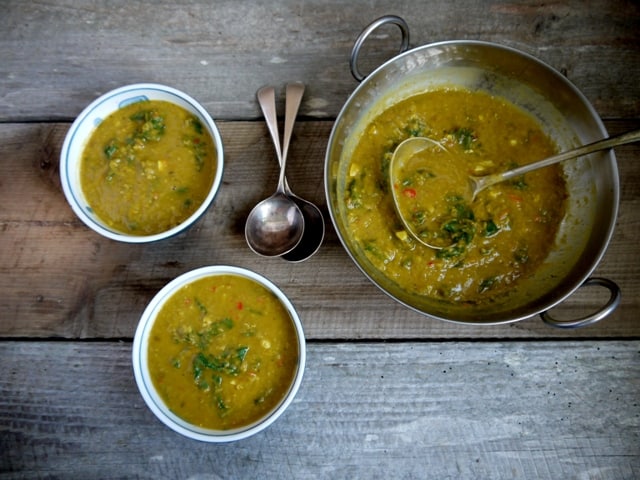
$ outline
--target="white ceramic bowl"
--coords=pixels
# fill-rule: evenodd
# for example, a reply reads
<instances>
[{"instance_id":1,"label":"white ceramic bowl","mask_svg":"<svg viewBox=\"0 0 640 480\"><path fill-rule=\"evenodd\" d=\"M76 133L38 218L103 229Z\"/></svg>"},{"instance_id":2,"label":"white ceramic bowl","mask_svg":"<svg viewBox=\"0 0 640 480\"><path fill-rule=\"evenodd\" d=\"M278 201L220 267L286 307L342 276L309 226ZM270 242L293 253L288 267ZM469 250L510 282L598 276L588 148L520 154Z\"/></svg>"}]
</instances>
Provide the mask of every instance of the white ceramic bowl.
<instances>
[{"instance_id":1,"label":"white ceramic bowl","mask_svg":"<svg viewBox=\"0 0 640 480\"><path fill-rule=\"evenodd\" d=\"M174 431L192 439L208 442L230 442L246 438L261 431L273 423L285 410L293 400L301 384L306 362L306 345L302 325L293 305L280 289L263 276L246 269L230 266L207 266L188 272L176 278L159 291L146 308L138 325L134 338L132 352L133 369L136 382L144 401L157 418ZM216 275L236 275L245 277L258 283L273 293L287 310L296 331L299 351L297 369L288 391L278 404L262 418L244 427L227 430L216 430L203 428L190 424L170 411L156 390L149 373L147 349L150 333L156 318L166 301L177 291L185 285L202 278Z\"/></svg>"},{"instance_id":2,"label":"white ceramic bowl","mask_svg":"<svg viewBox=\"0 0 640 480\"><path fill-rule=\"evenodd\" d=\"M155 241L167 238L177 234L193 224L207 209L213 201L221 183L224 163L223 146L218 128L206 110L195 100L186 94L171 87L157 84L146 83L124 86L104 94L84 109L74 122L67 134L61 151L60 164L60 173L63 190L68 202L81 221L94 231L110 239L132 243L142 243ZM95 129L105 117L121 108L139 100L164 100L180 106L196 116L207 129L213 140L217 156L217 165L212 186L205 200L193 214L178 225L166 231L157 234L140 236L130 235L112 229L97 217L89 206L83 193L80 182L80 165L82 153L87 142Z\"/></svg>"}]
</instances>

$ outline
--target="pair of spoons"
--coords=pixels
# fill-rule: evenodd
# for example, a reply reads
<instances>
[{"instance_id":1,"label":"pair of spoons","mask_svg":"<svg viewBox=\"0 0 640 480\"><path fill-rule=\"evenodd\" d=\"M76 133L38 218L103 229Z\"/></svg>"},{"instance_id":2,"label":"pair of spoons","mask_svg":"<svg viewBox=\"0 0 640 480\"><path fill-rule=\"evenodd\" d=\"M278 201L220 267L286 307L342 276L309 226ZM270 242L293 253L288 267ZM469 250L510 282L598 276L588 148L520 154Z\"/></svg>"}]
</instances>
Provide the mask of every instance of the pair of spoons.
<instances>
[{"instance_id":1,"label":"pair of spoons","mask_svg":"<svg viewBox=\"0 0 640 480\"><path fill-rule=\"evenodd\" d=\"M258 90L257 98L273 141L280 167L280 173L276 193L256 205L250 213L245 224L245 238L250 248L256 253L263 256L279 256L288 261L297 262L305 260L317 252L322 243L325 231L324 218L319 208L312 203L294 194L289 188L285 174L287 155L295 120L305 89L304 84L297 82L286 85L286 106L282 150L280 146L275 99L275 87L267 86Z\"/></svg>"},{"instance_id":2,"label":"pair of spoons","mask_svg":"<svg viewBox=\"0 0 640 480\"><path fill-rule=\"evenodd\" d=\"M448 221L450 213L441 195L433 195L431 209L428 215L419 219L420 227L416 227L415 213L412 209L412 202L407 200L397 186L401 184L408 171L418 171L427 172L439 182L437 188L439 192L454 192L468 204L472 203L479 192L491 186L523 175L528 172L599 151L626 144L640 141L640 130L635 130L601 140L522 166L510 170L484 176L474 176L466 174L461 166L457 165L455 156L437 141L424 137L413 137L404 141L395 149L389 168L389 174L394 206L406 230L419 242L433 249L442 249L451 245L451 238L439 235L443 225Z\"/></svg>"}]
</instances>

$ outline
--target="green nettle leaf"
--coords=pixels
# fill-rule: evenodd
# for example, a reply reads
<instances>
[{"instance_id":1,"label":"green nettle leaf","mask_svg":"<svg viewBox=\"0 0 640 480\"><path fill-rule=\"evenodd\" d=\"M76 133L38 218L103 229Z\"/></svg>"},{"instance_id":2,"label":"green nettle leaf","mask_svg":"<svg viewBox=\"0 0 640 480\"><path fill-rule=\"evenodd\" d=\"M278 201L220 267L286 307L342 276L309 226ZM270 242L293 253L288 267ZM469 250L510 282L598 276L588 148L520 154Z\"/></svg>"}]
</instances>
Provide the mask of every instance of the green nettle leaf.
<instances>
[{"instance_id":1,"label":"green nettle leaf","mask_svg":"<svg viewBox=\"0 0 640 480\"><path fill-rule=\"evenodd\" d=\"M239 361L242 362L244 361L247 354L249 350L249 346L240 346L236 351L236 356Z\"/></svg>"}]
</instances>

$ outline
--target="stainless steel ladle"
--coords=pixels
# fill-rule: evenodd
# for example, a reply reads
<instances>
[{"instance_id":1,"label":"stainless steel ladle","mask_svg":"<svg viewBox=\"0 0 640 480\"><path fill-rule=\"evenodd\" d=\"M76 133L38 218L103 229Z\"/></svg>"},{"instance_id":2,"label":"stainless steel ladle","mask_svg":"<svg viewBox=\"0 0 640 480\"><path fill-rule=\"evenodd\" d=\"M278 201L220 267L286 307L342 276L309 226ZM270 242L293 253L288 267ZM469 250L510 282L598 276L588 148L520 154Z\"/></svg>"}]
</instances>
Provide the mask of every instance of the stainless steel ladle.
<instances>
[{"instance_id":1,"label":"stainless steel ladle","mask_svg":"<svg viewBox=\"0 0 640 480\"><path fill-rule=\"evenodd\" d=\"M440 179L448 183L446 191L456 192L469 204L473 202L479 192L493 185L525 174L532 171L582 156L621 145L640 141L640 130L635 130L615 136L606 138L544 159L503 172L482 176L468 175L453 164L453 155L441 144L433 139L422 137L412 137L402 142L395 150L389 167L389 173L394 206L406 230L419 242L431 248L440 249L447 247L451 244L436 244L432 241L426 240L424 235L417 231L410 220L411 216L410 212L403 211L398 196L402 194L397 187L398 183L397 172L409 162L415 155L420 155L420 166L426 170L433 170L441 172Z\"/></svg>"}]
</instances>

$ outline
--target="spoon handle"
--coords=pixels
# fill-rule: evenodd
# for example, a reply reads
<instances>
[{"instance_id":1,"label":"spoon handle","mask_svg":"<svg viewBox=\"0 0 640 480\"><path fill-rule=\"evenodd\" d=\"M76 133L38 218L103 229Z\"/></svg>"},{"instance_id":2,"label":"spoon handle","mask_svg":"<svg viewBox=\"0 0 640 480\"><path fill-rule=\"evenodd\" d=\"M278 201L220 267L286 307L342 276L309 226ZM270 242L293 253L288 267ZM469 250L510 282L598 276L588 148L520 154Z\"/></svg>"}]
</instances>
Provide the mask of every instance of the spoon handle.
<instances>
[{"instance_id":1,"label":"spoon handle","mask_svg":"<svg viewBox=\"0 0 640 480\"><path fill-rule=\"evenodd\" d=\"M610 137L549 157L545 159L510 170L496 174L488 175L484 177L474 177L476 184L476 193L482 189L499 182L519 176L534 170L552 165L567 160L575 158L617 146L640 141L640 130L635 130L615 136Z\"/></svg>"},{"instance_id":2,"label":"spoon handle","mask_svg":"<svg viewBox=\"0 0 640 480\"><path fill-rule=\"evenodd\" d=\"M280 145L277 118L275 95L275 88L272 86L266 86L259 89L256 95L274 144L276 152L280 165L282 165L282 155Z\"/></svg>"},{"instance_id":3,"label":"spoon handle","mask_svg":"<svg viewBox=\"0 0 640 480\"><path fill-rule=\"evenodd\" d=\"M282 158L284 162L286 160L290 141L295 121L301 102L305 89L304 83L299 82L295 82L287 85L286 88L286 108L285 115L284 132L282 150Z\"/></svg>"}]
</instances>

